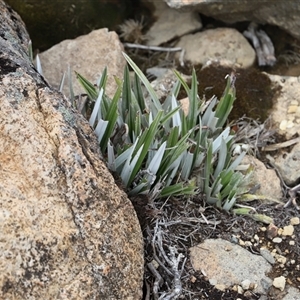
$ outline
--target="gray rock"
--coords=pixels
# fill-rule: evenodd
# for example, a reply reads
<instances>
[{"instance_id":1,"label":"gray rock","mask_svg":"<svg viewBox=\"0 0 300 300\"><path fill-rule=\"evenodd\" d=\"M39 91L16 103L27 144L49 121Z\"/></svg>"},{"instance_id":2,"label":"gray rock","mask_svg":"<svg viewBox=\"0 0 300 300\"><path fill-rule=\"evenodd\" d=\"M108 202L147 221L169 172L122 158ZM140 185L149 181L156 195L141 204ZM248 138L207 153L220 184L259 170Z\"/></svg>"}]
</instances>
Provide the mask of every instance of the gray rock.
<instances>
[{"instance_id":1,"label":"gray rock","mask_svg":"<svg viewBox=\"0 0 300 300\"><path fill-rule=\"evenodd\" d=\"M183 36L177 44L176 46L186 50L184 59L190 61L194 64L205 64L209 61L220 61L224 60L231 65L237 65L244 68L249 67L254 64L256 55L254 50L244 36L235 29L227 28L217 28ZM177 56L179 59L179 54Z\"/></svg>"},{"instance_id":2,"label":"gray rock","mask_svg":"<svg viewBox=\"0 0 300 300\"><path fill-rule=\"evenodd\" d=\"M268 158L278 169L282 177L286 184L291 185L295 185L300 177L299 167L300 163L300 143L297 143L289 152L283 150L273 157L269 156L268 157Z\"/></svg>"},{"instance_id":3,"label":"gray rock","mask_svg":"<svg viewBox=\"0 0 300 300\"><path fill-rule=\"evenodd\" d=\"M260 251L260 253L262 256L263 257L271 264L273 264L271 265L275 264L275 260L274 258L268 249L264 248L261 248Z\"/></svg>"},{"instance_id":4,"label":"gray rock","mask_svg":"<svg viewBox=\"0 0 300 300\"><path fill-rule=\"evenodd\" d=\"M300 38L300 20L299 16L300 12L300 1L292 1L278 0L274 1L264 0L259 1L243 0L231 1L233 0L225 0L221 1L217 0L205 0L201 1L197 0L164 0L168 5L173 8L195 11L210 17L221 20L226 23L232 23L244 21L253 21L262 24L268 24L275 25L285 30L298 39Z\"/></svg>"},{"instance_id":5,"label":"gray rock","mask_svg":"<svg viewBox=\"0 0 300 300\"><path fill-rule=\"evenodd\" d=\"M36 72L27 55L29 38L19 17L0 0L0 46L2 50L0 54L1 67L0 72L0 101L1 105L0 126L0 299L140 299L142 294L143 270L143 246L141 230L134 210L125 193L118 188L100 156L97 140L85 119L70 107L70 103L60 94L50 89L40 75Z\"/></svg>"},{"instance_id":6,"label":"gray rock","mask_svg":"<svg viewBox=\"0 0 300 300\"><path fill-rule=\"evenodd\" d=\"M300 290L294 287L288 285L287 284L285 289L286 295L281 299L284 300L298 300L300 296Z\"/></svg>"},{"instance_id":7,"label":"gray rock","mask_svg":"<svg viewBox=\"0 0 300 300\"><path fill-rule=\"evenodd\" d=\"M177 10L169 7L162 1L154 1L155 10L154 15L157 19L146 34L147 44L153 46L157 46L170 40L176 37L181 37L181 36L202 28L202 24L200 18L196 12L180 12Z\"/></svg>"},{"instance_id":8,"label":"gray rock","mask_svg":"<svg viewBox=\"0 0 300 300\"><path fill-rule=\"evenodd\" d=\"M41 62L44 76L54 88L58 88L63 74L68 71L68 65L72 71L74 91L75 95L84 92L84 91L75 77L74 70L93 83L97 82L106 66L108 70L108 79L107 94L112 97L117 89L117 85L113 77L122 78L124 69L126 63L122 54L123 46L115 32L110 32L105 28L103 29L95 30L88 34L77 38L73 40L65 40L39 55ZM65 80L63 92L68 96L70 96L68 80Z\"/></svg>"},{"instance_id":9,"label":"gray rock","mask_svg":"<svg viewBox=\"0 0 300 300\"><path fill-rule=\"evenodd\" d=\"M287 140L288 139L300 132L300 81L298 77L287 77L276 75L272 75L268 74L268 75L272 82L272 87L277 90L276 96L273 102L274 104L271 112L270 113L271 119L271 123L276 131L280 134L285 136Z\"/></svg>"},{"instance_id":10,"label":"gray rock","mask_svg":"<svg viewBox=\"0 0 300 300\"><path fill-rule=\"evenodd\" d=\"M213 279L219 284L223 284L228 288L234 285L240 285L245 279L250 280L251 283L257 284L257 288L253 291L260 293L266 294L267 291L262 287L261 280L263 279L268 281L269 279L266 275L271 269L271 265L263 258L253 254L238 245L233 244L225 240L219 239L207 239L202 243L194 247L190 248L190 256L192 265L194 269L201 272L207 276L209 281Z\"/></svg>"}]
</instances>

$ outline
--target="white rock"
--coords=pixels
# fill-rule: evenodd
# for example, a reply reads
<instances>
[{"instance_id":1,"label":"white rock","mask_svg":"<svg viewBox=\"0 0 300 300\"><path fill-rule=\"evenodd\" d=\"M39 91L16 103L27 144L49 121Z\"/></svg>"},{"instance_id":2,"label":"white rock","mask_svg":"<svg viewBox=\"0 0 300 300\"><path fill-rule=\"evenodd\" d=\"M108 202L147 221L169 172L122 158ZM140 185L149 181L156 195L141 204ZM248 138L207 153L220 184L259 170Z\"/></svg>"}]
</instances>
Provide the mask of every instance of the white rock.
<instances>
[{"instance_id":1,"label":"white rock","mask_svg":"<svg viewBox=\"0 0 300 300\"><path fill-rule=\"evenodd\" d=\"M284 290L286 282L286 278L283 276L282 276L275 278L273 281L273 286L281 290L282 291Z\"/></svg>"},{"instance_id":2,"label":"white rock","mask_svg":"<svg viewBox=\"0 0 300 300\"><path fill-rule=\"evenodd\" d=\"M282 235L285 236L292 236L294 232L294 228L293 225L287 225L289 226L284 226L283 228Z\"/></svg>"},{"instance_id":3,"label":"white rock","mask_svg":"<svg viewBox=\"0 0 300 300\"><path fill-rule=\"evenodd\" d=\"M243 288L241 286L237 286L237 291L239 294L243 294L244 292Z\"/></svg>"},{"instance_id":4,"label":"white rock","mask_svg":"<svg viewBox=\"0 0 300 300\"><path fill-rule=\"evenodd\" d=\"M287 259L286 257L278 254L276 254L275 257L276 261L281 264L284 265L286 263Z\"/></svg>"},{"instance_id":5,"label":"white rock","mask_svg":"<svg viewBox=\"0 0 300 300\"><path fill-rule=\"evenodd\" d=\"M242 285L243 290L248 290L250 286L251 282L250 280L246 279L247 280L243 280L241 283L241 287Z\"/></svg>"},{"instance_id":6,"label":"white rock","mask_svg":"<svg viewBox=\"0 0 300 300\"><path fill-rule=\"evenodd\" d=\"M299 217L294 217L290 219L290 224L293 225L299 225L300 221Z\"/></svg>"},{"instance_id":7,"label":"white rock","mask_svg":"<svg viewBox=\"0 0 300 300\"><path fill-rule=\"evenodd\" d=\"M277 237L272 240L274 244L275 243L281 243L282 242L282 238Z\"/></svg>"}]
</instances>

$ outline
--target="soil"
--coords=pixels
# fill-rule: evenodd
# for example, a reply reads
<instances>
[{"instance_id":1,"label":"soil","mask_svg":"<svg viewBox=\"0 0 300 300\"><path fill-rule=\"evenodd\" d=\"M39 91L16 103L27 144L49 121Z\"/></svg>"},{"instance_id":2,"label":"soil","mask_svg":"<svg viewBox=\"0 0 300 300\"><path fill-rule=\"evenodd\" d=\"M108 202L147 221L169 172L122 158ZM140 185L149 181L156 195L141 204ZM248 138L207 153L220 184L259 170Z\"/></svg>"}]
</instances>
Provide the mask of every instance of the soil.
<instances>
[{"instance_id":1,"label":"soil","mask_svg":"<svg viewBox=\"0 0 300 300\"><path fill-rule=\"evenodd\" d=\"M300 288L300 270L295 269L293 262L297 262L300 254L300 227L295 225L295 246L290 246L288 237L275 246L266 235L266 225L244 216L236 216L220 210L206 204L204 195L200 194L190 199L172 198L167 200L160 200L150 204L146 196L136 197L132 199L140 221L144 236L145 252L144 299L155 299L153 292L156 278L147 265L158 257L168 267L160 249L152 242L159 226L163 236L163 248L167 253L170 246L176 248L178 252L183 254L186 259L185 264L178 266L183 269L181 274L182 292L178 299L259 299L261 295L250 291L240 294L231 289L221 291L213 287L204 275L194 270L189 259L189 248L198 244L209 238L221 238L232 242L241 240L252 242L252 246L246 248L251 252L258 255L261 247L265 247L271 252L274 248L287 259L287 263L283 266L277 263L273 266L272 271L268 276L273 279L282 275L286 276L288 284ZM278 207L256 201L250 205L258 211L272 217L277 227L282 227L288 225L291 218L297 216L298 212L293 206L286 208ZM161 285L157 294L170 293L173 288L174 278L161 267L156 268L162 278ZM276 295L276 289L271 288L267 299L282 299L282 294ZM254 239L255 234L259 237Z\"/></svg>"}]
</instances>

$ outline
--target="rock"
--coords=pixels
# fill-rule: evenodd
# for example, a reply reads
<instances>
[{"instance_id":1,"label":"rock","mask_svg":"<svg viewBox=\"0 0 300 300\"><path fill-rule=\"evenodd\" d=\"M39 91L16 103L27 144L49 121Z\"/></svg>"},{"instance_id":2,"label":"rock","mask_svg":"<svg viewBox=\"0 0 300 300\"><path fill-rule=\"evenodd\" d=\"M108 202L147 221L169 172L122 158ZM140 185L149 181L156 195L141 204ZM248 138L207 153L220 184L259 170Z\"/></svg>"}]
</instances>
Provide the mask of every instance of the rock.
<instances>
[{"instance_id":1,"label":"rock","mask_svg":"<svg viewBox=\"0 0 300 300\"><path fill-rule=\"evenodd\" d=\"M277 244L282 242L282 238L277 237L273 239L272 242Z\"/></svg>"},{"instance_id":2,"label":"rock","mask_svg":"<svg viewBox=\"0 0 300 300\"><path fill-rule=\"evenodd\" d=\"M154 17L157 19L146 34L147 44L153 46L157 46L161 44L169 41L174 38L190 33L196 30L200 30L202 28L202 24L199 15L195 12L179 12L178 10L168 7L164 2L160 1L154 1L153 4L155 7Z\"/></svg>"},{"instance_id":3,"label":"rock","mask_svg":"<svg viewBox=\"0 0 300 300\"><path fill-rule=\"evenodd\" d=\"M241 287L242 285L243 290L248 290L250 287L251 281L247 279L243 280L241 283Z\"/></svg>"},{"instance_id":4,"label":"rock","mask_svg":"<svg viewBox=\"0 0 300 300\"><path fill-rule=\"evenodd\" d=\"M0 59L1 63L0 76L0 100L1 104L0 129L0 299L140 299L142 295L143 273L143 243L141 230L134 210L125 193L118 188L100 156L97 140L86 120L71 108L70 103L59 93L52 90L34 68L27 55L29 37L21 20L4 2L0 0Z\"/></svg>"},{"instance_id":5,"label":"rock","mask_svg":"<svg viewBox=\"0 0 300 300\"><path fill-rule=\"evenodd\" d=\"M274 98L274 104L272 110L270 114L271 118L271 124L273 124L273 127L279 134L284 135L288 140L296 134L300 132L300 82L298 77L285 77L277 75L272 75L268 74L268 75L272 82L273 87L277 90L277 92Z\"/></svg>"},{"instance_id":6,"label":"rock","mask_svg":"<svg viewBox=\"0 0 300 300\"><path fill-rule=\"evenodd\" d=\"M253 167L253 171L252 175L249 180L247 186L252 187L256 186L258 183L261 187L257 190L256 194L265 196L268 199L273 199L280 200L282 196L281 185L280 180L277 175L275 169L267 169L265 165L261 161L254 157L249 155L246 155L243 160L241 164L246 165L251 164Z\"/></svg>"},{"instance_id":7,"label":"rock","mask_svg":"<svg viewBox=\"0 0 300 300\"><path fill-rule=\"evenodd\" d=\"M290 224L293 225L299 225L300 224L300 220L299 217L294 217L290 219Z\"/></svg>"},{"instance_id":8,"label":"rock","mask_svg":"<svg viewBox=\"0 0 300 300\"><path fill-rule=\"evenodd\" d=\"M276 226L272 223L270 224L269 225L266 232L267 238L272 240L274 238L278 235L278 230L279 230L277 226Z\"/></svg>"},{"instance_id":9,"label":"rock","mask_svg":"<svg viewBox=\"0 0 300 300\"><path fill-rule=\"evenodd\" d=\"M300 155L300 143L297 143L296 145L291 148L291 150L287 151L283 150L281 151L277 154L272 157L268 155L268 158L273 165L277 168L286 184L289 185L296 185L300 177L299 171Z\"/></svg>"},{"instance_id":10,"label":"rock","mask_svg":"<svg viewBox=\"0 0 300 300\"><path fill-rule=\"evenodd\" d=\"M218 0L207 0L203 1L195 0L164 0L168 5L173 8L195 11L205 15L222 21L226 23L233 23L245 21L253 21L262 24L269 24L277 26L285 30L298 39L300 38L300 20L298 17L300 13L300 1L292 1L278 0L271 2L266 0L262 1L241 0L237 1L225 0L221 2Z\"/></svg>"},{"instance_id":11,"label":"rock","mask_svg":"<svg viewBox=\"0 0 300 300\"><path fill-rule=\"evenodd\" d=\"M275 260L274 258L268 249L264 248L261 248L260 251L261 256L265 258L269 263L273 265L274 263L275 265Z\"/></svg>"},{"instance_id":12,"label":"rock","mask_svg":"<svg viewBox=\"0 0 300 300\"><path fill-rule=\"evenodd\" d=\"M227 241L220 239L206 239L204 242L189 249L191 262L194 270L204 272L209 280L214 279L214 284L223 284L228 288L234 285L240 285L246 279L253 283L258 285L254 292L262 293L266 293L261 283L262 279L266 281L271 281L265 274L271 270L271 265L263 258L253 254L238 245L233 244ZM232 251L227 251L228 247L232 247Z\"/></svg>"},{"instance_id":13,"label":"rock","mask_svg":"<svg viewBox=\"0 0 300 300\"><path fill-rule=\"evenodd\" d=\"M286 225L288 226L284 226L283 229L282 233L280 233L284 236L292 236L294 232L294 226L292 225Z\"/></svg>"},{"instance_id":14,"label":"rock","mask_svg":"<svg viewBox=\"0 0 300 300\"><path fill-rule=\"evenodd\" d=\"M74 70L93 83L97 82L106 66L108 70L108 79L107 94L112 97L117 89L117 85L113 77L122 78L124 69L126 63L122 54L123 46L115 32L110 32L105 28L103 29L95 30L85 36L81 36L73 40L66 40L54 46L43 53L39 54L43 70L43 73L45 77L53 87L58 88L63 74L68 71L68 65L72 71L74 91L75 95L84 92L78 81L75 78ZM68 79L66 79L63 92L68 96L70 95L68 81Z\"/></svg>"},{"instance_id":15,"label":"rock","mask_svg":"<svg viewBox=\"0 0 300 300\"><path fill-rule=\"evenodd\" d=\"M183 36L176 45L177 47L181 47L186 51L184 59L189 61L193 64L205 64L211 60L215 61L225 60L232 65L238 65L243 68L248 68L254 64L256 55L254 50L243 35L236 30L231 28L218 28L216 29L211 29L196 33ZM179 54L177 54L177 58L179 58Z\"/></svg>"},{"instance_id":16,"label":"rock","mask_svg":"<svg viewBox=\"0 0 300 300\"><path fill-rule=\"evenodd\" d=\"M273 286L281 290L282 291L283 291L285 287L286 279L284 276L279 276L281 277L276 277L273 281Z\"/></svg>"},{"instance_id":17,"label":"rock","mask_svg":"<svg viewBox=\"0 0 300 300\"><path fill-rule=\"evenodd\" d=\"M300 290L294 287L287 285L286 284L285 289L286 295L283 296L282 300L297 300L299 298Z\"/></svg>"}]
</instances>

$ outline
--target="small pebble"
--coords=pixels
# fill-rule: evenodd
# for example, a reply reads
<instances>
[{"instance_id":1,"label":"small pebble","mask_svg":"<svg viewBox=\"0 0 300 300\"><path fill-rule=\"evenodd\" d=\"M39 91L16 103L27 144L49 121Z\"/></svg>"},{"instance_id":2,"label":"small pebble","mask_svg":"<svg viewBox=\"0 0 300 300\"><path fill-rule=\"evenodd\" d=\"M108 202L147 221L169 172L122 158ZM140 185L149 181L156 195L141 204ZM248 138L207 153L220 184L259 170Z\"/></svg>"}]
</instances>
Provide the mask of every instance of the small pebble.
<instances>
[{"instance_id":1,"label":"small pebble","mask_svg":"<svg viewBox=\"0 0 300 300\"><path fill-rule=\"evenodd\" d=\"M294 246L295 245L295 241L289 241L289 245Z\"/></svg>"},{"instance_id":2,"label":"small pebble","mask_svg":"<svg viewBox=\"0 0 300 300\"><path fill-rule=\"evenodd\" d=\"M243 294L244 292L243 288L241 286L237 286L237 291L239 294Z\"/></svg>"},{"instance_id":3,"label":"small pebble","mask_svg":"<svg viewBox=\"0 0 300 300\"><path fill-rule=\"evenodd\" d=\"M245 296L243 297L249 298L253 295L252 294L250 291L246 291L243 295Z\"/></svg>"},{"instance_id":4,"label":"small pebble","mask_svg":"<svg viewBox=\"0 0 300 300\"><path fill-rule=\"evenodd\" d=\"M251 245L253 244L249 241L245 241L244 245L247 247L253 246Z\"/></svg>"},{"instance_id":5,"label":"small pebble","mask_svg":"<svg viewBox=\"0 0 300 300\"><path fill-rule=\"evenodd\" d=\"M273 280L273 286L276 288L280 289L282 291L284 290L286 281L286 278L282 276L278 277Z\"/></svg>"},{"instance_id":6,"label":"small pebble","mask_svg":"<svg viewBox=\"0 0 300 300\"><path fill-rule=\"evenodd\" d=\"M287 258L281 255L276 254L275 257L277 262L283 265L284 266L287 260Z\"/></svg>"},{"instance_id":7,"label":"small pebble","mask_svg":"<svg viewBox=\"0 0 300 300\"><path fill-rule=\"evenodd\" d=\"M260 253L262 256L263 257L271 264L274 264L275 263L275 259L274 258L270 252L270 251L265 248L261 248L260 251Z\"/></svg>"},{"instance_id":8,"label":"small pebble","mask_svg":"<svg viewBox=\"0 0 300 300\"><path fill-rule=\"evenodd\" d=\"M273 239L272 242L275 243L281 243L282 242L282 238L277 237Z\"/></svg>"},{"instance_id":9,"label":"small pebble","mask_svg":"<svg viewBox=\"0 0 300 300\"><path fill-rule=\"evenodd\" d=\"M276 226L272 223L268 226L267 231L267 237L270 239L272 239L276 237L278 233L278 227Z\"/></svg>"},{"instance_id":10,"label":"small pebble","mask_svg":"<svg viewBox=\"0 0 300 300\"><path fill-rule=\"evenodd\" d=\"M250 286L251 282L250 280L246 279L247 280L243 280L241 283L241 287L242 285L243 290L248 290Z\"/></svg>"},{"instance_id":11,"label":"small pebble","mask_svg":"<svg viewBox=\"0 0 300 300\"><path fill-rule=\"evenodd\" d=\"M299 225L300 221L299 217L294 217L290 219L290 224L293 225Z\"/></svg>"},{"instance_id":12,"label":"small pebble","mask_svg":"<svg viewBox=\"0 0 300 300\"><path fill-rule=\"evenodd\" d=\"M289 226L284 226L283 228L282 235L285 236L292 236L294 232L294 226L292 225L287 225Z\"/></svg>"},{"instance_id":13,"label":"small pebble","mask_svg":"<svg viewBox=\"0 0 300 300\"><path fill-rule=\"evenodd\" d=\"M245 242L243 240L239 239L239 244L240 246L244 246L245 244Z\"/></svg>"},{"instance_id":14,"label":"small pebble","mask_svg":"<svg viewBox=\"0 0 300 300\"><path fill-rule=\"evenodd\" d=\"M283 120L281 121L279 126L280 130L286 130L287 126L287 120Z\"/></svg>"},{"instance_id":15,"label":"small pebble","mask_svg":"<svg viewBox=\"0 0 300 300\"><path fill-rule=\"evenodd\" d=\"M225 291L226 290L226 286L223 284L216 284L215 287L216 288L221 291Z\"/></svg>"},{"instance_id":16,"label":"small pebble","mask_svg":"<svg viewBox=\"0 0 300 300\"><path fill-rule=\"evenodd\" d=\"M288 108L287 114L288 113L295 113L297 111L298 107L299 106L294 105L290 105Z\"/></svg>"}]
</instances>

